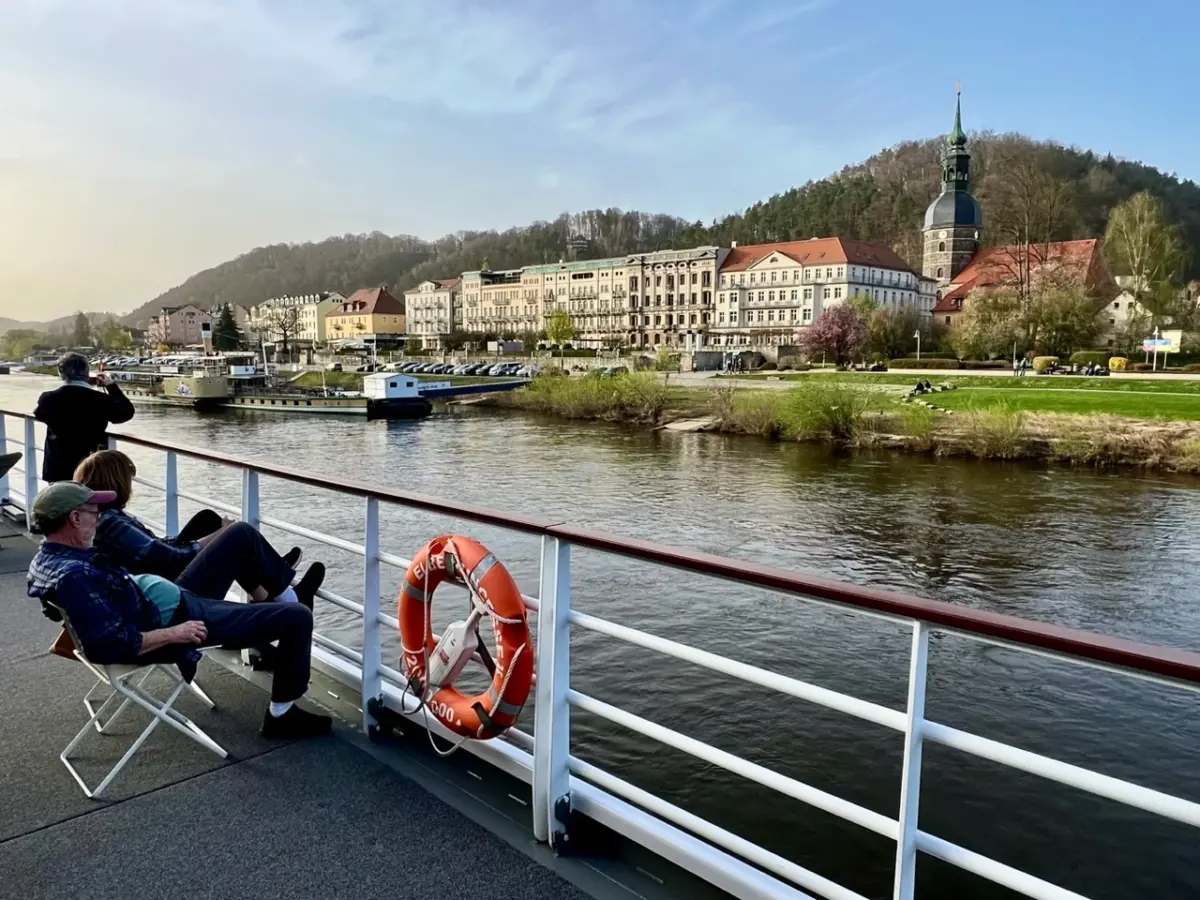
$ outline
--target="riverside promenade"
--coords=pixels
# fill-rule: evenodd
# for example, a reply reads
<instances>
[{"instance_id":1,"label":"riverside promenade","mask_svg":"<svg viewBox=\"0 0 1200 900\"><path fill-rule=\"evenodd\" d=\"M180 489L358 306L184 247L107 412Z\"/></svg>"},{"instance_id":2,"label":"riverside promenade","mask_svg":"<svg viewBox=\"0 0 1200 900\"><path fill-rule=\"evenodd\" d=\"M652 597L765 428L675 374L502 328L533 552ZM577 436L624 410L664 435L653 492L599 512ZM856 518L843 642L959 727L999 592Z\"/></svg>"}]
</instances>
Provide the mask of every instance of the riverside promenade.
<instances>
[{"instance_id":1,"label":"riverside promenade","mask_svg":"<svg viewBox=\"0 0 1200 900\"><path fill-rule=\"evenodd\" d=\"M231 753L225 761L166 726L157 729L98 801L87 799L57 757L88 717L81 699L95 680L84 666L46 652L60 630L25 593L25 571L37 546L0 518L0 754L0 898L122 900L130 897L247 900L274 898L341 898L393 900L467 896L565 900L633 896L579 862L558 859L532 842L526 823L476 803L447 782L419 784L408 776L429 775L417 757L369 743L352 726L338 720L333 736L302 742L267 741L257 733L266 699L263 674L237 670L237 655L225 654L231 669L205 658L197 678L218 708L211 711L186 693L176 705ZM149 720L149 713L132 707L123 714L112 736L90 733L78 750L81 773L95 785ZM166 677L156 674L146 686L162 697ZM333 697L314 680L313 697Z\"/></svg>"}]
</instances>

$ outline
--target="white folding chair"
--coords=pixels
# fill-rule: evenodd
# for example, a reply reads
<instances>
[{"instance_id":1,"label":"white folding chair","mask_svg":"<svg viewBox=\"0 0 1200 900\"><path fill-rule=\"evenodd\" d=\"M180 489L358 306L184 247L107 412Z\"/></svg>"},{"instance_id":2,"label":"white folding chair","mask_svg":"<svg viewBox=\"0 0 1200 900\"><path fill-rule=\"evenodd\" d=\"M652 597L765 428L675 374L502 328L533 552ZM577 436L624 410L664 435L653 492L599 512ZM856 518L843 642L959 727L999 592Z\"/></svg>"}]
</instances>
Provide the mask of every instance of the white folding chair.
<instances>
[{"instance_id":1,"label":"white folding chair","mask_svg":"<svg viewBox=\"0 0 1200 900\"><path fill-rule=\"evenodd\" d=\"M155 664L135 665L97 665L88 660L82 650L82 645L61 607L54 606L62 616L62 622L75 644L75 655L99 680L89 692L85 705L92 711L90 694L101 682L113 689L111 694L92 714L88 721L60 754L61 760L88 798L98 798L134 755L159 724L164 722L224 759L228 757L227 751L211 738L191 720L174 709L173 705L188 683L168 666ZM154 717L94 790L90 788L70 760L70 755L93 727L103 733L131 701L149 712ZM155 668L161 668L177 681L167 699L159 700L141 687ZM120 698L120 705L102 726L100 720L110 706ZM198 693L210 706L214 706L204 693L197 688Z\"/></svg>"}]
</instances>

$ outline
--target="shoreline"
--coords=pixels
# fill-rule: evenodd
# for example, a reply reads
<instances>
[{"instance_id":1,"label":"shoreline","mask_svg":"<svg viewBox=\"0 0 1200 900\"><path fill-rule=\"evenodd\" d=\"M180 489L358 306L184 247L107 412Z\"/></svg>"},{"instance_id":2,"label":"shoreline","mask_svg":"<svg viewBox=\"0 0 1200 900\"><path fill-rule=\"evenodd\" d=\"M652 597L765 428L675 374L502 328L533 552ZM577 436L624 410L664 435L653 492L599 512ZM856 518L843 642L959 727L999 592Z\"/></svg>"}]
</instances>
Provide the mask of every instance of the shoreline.
<instances>
[{"instance_id":1,"label":"shoreline","mask_svg":"<svg viewBox=\"0 0 1200 900\"><path fill-rule=\"evenodd\" d=\"M1066 466L1099 469L1127 468L1200 475L1200 421L1172 419L1143 419L1112 415L981 409L943 411L918 402L902 402L895 396L840 383L799 385L791 389L759 391L731 387L668 387L652 377L633 375L618 380L593 378L550 379L510 393L484 396L471 401L471 405L550 415L564 420L618 423L654 430L676 430L762 438L776 442L810 442L854 449L885 449L923 455L1005 461L1037 461ZM669 429L676 423L687 423L687 428Z\"/></svg>"}]
</instances>

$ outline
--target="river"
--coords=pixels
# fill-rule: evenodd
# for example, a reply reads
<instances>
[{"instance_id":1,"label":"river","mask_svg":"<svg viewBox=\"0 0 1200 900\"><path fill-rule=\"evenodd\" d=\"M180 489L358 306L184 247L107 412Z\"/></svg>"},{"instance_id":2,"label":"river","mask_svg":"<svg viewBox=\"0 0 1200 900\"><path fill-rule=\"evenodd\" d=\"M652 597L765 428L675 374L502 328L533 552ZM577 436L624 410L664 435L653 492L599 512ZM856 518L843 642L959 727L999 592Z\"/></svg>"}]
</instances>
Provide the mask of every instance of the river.
<instances>
[{"instance_id":1,"label":"river","mask_svg":"<svg viewBox=\"0 0 1200 900\"><path fill-rule=\"evenodd\" d=\"M671 544L907 592L948 602L1192 649L1200 647L1200 606L1195 598L1200 559L1200 481L1190 478L860 453L701 434L655 433L608 425L559 422L523 414L460 408L413 424L226 411L204 414L139 405L137 417L119 430ZM1200 695L946 636L932 640L927 714L938 721L1200 802ZM921 828L1098 900L1200 896L1200 841L1195 830L946 749L926 745ZM905 703L909 642L906 629L870 618L577 550L572 559L573 604L578 609L896 708ZM573 687L891 817L898 812L902 735L585 632L572 637ZM578 712L571 723L573 752L869 897L889 897L895 843ZM537 592L538 540L416 512L384 508L384 550L407 556L435 533L472 533L496 552L528 594ZM362 537L362 502L263 480L264 512L359 541ZM1008 898L1016 895L923 855L918 865L920 898ZM238 504L241 482L228 472L181 460L182 486ZM325 586L361 600L360 565L348 554L296 541L331 570ZM0 379L0 407L29 410L50 379L17 374ZM319 629L354 646L358 627L343 610L319 606ZM161 498L140 487L133 510L161 522ZM161 463L152 453L130 452L149 478L161 480ZM402 573L385 568L385 603L390 606ZM449 600L438 605L439 624L462 614Z\"/></svg>"}]
</instances>

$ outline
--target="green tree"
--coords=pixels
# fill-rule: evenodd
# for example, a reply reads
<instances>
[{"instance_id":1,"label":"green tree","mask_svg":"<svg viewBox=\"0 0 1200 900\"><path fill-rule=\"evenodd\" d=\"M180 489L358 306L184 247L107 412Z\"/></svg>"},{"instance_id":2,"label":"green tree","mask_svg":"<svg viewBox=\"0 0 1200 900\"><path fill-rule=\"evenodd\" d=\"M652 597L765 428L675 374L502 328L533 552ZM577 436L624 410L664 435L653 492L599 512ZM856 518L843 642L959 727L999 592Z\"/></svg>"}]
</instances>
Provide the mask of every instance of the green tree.
<instances>
[{"instance_id":1,"label":"green tree","mask_svg":"<svg viewBox=\"0 0 1200 900\"><path fill-rule=\"evenodd\" d=\"M1022 316L1023 305L1019 292L1011 286L989 290L972 292L964 305L964 311L958 326L949 333L947 341L960 358L1002 358L1014 352L1020 355L1030 349Z\"/></svg>"},{"instance_id":2,"label":"green tree","mask_svg":"<svg viewBox=\"0 0 1200 900\"><path fill-rule=\"evenodd\" d=\"M405 343L405 352L408 354L415 354L419 352L423 349L423 341L419 338L409 338Z\"/></svg>"},{"instance_id":3,"label":"green tree","mask_svg":"<svg viewBox=\"0 0 1200 900\"><path fill-rule=\"evenodd\" d=\"M74 346L78 347L89 346L91 342L91 327L87 316L82 311L78 311L74 319L72 340Z\"/></svg>"},{"instance_id":4,"label":"green tree","mask_svg":"<svg viewBox=\"0 0 1200 900\"><path fill-rule=\"evenodd\" d=\"M0 336L0 358L17 362L36 349L48 349L51 345L49 337L46 333L30 329L10 329Z\"/></svg>"},{"instance_id":5,"label":"green tree","mask_svg":"<svg viewBox=\"0 0 1200 900\"><path fill-rule=\"evenodd\" d=\"M1176 309L1177 286L1185 258L1177 227L1166 220L1161 201L1143 191L1113 209L1110 215L1105 235L1105 253L1110 267L1116 274L1130 276L1128 291L1141 307L1150 314L1150 328L1174 316Z\"/></svg>"},{"instance_id":6,"label":"green tree","mask_svg":"<svg viewBox=\"0 0 1200 900\"><path fill-rule=\"evenodd\" d=\"M571 341L575 335L575 329L570 316L566 310L559 308L555 308L546 322L546 334L548 342L559 347L561 356L563 345Z\"/></svg>"},{"instance_id":7,"label":"green tree","mask_svg":"<svg viewBox=\"0 0 1200 900\"><path fill-rule=\"evenodd\" d=\"M232 351L240 348L243 338L230 304L223 304L213 325L212 338L214 349L222 351Z\"/></svg>"},{"instance_id":8,"label":"green tree","mask_svg":"<svg viewBox=\"0 0 1200 900\"><path fill-rule=\"evenodd\" d=\"M1038 317L1036 349L1045 354L1066 357L1075 351L1094 347L1103 326L1099 313L1106 303L1089 295L1084 287L1075 279L1052 273L1039 279L1035 286L1035 310Z\"/></svg>"},{"instance_id":9,"label":"green tree","mask_svg":"<svg viewBox=\"0 0 1200 900\"><path fill-rule=\"evenodd\" d=\"M916 340L915 336L920 324L919 316L914 306L875 308L867 320L867 346L870 353L881 357L886 360L903 358L909 351L915 348Z\"/></svg>"},{"instance_id":10,"label":"green tree","mask_svg":"<svg viewBox=\"0 0 1200 900\"><path fill-rule=\"evenodd\" d=\"M133 346L133 342L128 331L114 320L110 319L97 329L94 329L96 346L102 349L117 352L127 351Z\"/></svg>"}]
</instances>

